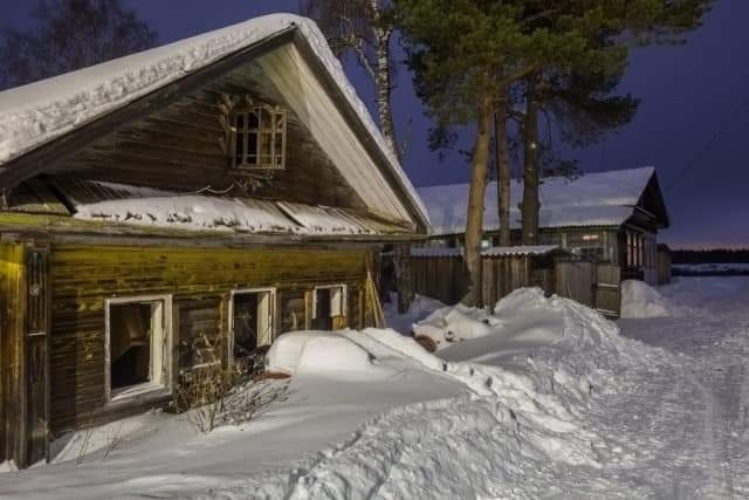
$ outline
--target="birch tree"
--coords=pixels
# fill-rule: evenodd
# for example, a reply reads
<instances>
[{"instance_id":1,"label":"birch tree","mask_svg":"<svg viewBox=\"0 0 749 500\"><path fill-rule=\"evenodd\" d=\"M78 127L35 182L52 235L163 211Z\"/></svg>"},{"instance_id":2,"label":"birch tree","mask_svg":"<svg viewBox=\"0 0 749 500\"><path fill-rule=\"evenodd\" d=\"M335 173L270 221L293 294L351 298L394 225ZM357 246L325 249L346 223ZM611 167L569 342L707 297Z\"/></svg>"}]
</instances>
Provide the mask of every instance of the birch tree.
<instances>
[{"instance_id":1,"label":"birch tree","mask_svg":"<svg viewBox=\"0 0 749 500\"><path fill-rule=\"evenodd\" d=\"M400 161L402 154L396 136L391 106L392 82L395 66L392 54L392 42L394 30L394 11L388 0L302 0L302 13L317 22L334 52L339 58L351 53L366 72L375 86L379 125L388 146Z\"/></svg>"},{"instance_id":2,"label":"birch tree","mask_svg":"<svg viewBox=\"0 0 749 500\"><path fill-rule=\"evenodd\" d=\"M139 19L135 11L122 5L119 0L37 0L33 7L32 14L33 26L27 31L12 30L5 31L0 51L0 87L13 87L92 65L153 47L157 40L157 35L145 22Z\"/></svg>"},{"instance_id":3,"label":"birch tree","mask_svg":"<svg viewBox=\"0 0 749 500\"><path fill-rule=\"evenodd\" d=\"M402 161L404 151L398 141L392 111L392 82L396 66L392 51L393 38L395 27L395 13L392 3L387 0L302 0L301 6L303 14L316 20L334 52L340 59L351 54L369 76L375 87L378 118L381 130L387 146L399 161ZM410 262L410 244L395 244L394 249L394 266L398 291L398 311L403 314L408 310L415 296L412 280Z\"/></svg>"}]
</instances>

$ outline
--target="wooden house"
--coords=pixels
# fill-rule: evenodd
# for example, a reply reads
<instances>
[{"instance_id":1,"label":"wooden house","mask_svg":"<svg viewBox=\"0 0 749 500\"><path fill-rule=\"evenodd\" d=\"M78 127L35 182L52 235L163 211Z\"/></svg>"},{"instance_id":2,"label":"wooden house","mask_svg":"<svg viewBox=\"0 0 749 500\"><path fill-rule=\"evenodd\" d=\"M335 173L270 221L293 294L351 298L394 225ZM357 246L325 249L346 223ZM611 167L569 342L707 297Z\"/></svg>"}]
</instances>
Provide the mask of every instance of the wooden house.
<instances>
[{"instance_id":1,"label":"wooden house","mask_svg":"<svg viewBox=\"0 0 749 500\"><path fill-rule=\"evenodd\" d=\"M180 377L209 363L233 364L288 330L358 328L377 323L378 311L371 266L382 244L422 239L429 229L426 211L315 24L292 15L272 15L15 89L0 93L0 462L11 459L23 467L48 456L49 440L68 430L170 403Z\"/></svg>"},{"instance_id":2,"label":"wooden house","mask_svg":"<svg viewBox=\"0 0 749 500\"><path fill-rule=\"evenodd\" d=\"M658 275L656 254L658 231L669 226L669 217L654 167L641 168L585 174L573 180L561 177L545 178L540 189L540 245L557 245L579 259L617 267L619 271L616 280L632 278L641 279L651 284L656 284ZM433 227L432 236L425 246L456 247L462 246L469 185L465 184L420 187L419 193L427 208ZM496 245L499 227L496 183L492 182L487 187L484 217L485 247ZM513 242L518 244L520 239L520 213L517 207L522 198L523 182L513 181L511 185L511 226Z\"/></svg>"}]
</instances>

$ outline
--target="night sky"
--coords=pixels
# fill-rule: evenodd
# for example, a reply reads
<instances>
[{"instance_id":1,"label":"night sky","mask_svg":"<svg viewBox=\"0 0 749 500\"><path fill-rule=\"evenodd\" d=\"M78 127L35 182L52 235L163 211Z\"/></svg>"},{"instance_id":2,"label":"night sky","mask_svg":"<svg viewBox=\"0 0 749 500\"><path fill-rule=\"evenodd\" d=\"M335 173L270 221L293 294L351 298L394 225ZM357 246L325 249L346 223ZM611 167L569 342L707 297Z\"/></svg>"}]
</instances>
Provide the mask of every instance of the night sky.
<instances>
[{"instance_id":1,"label":"night sky","mask_svg":"<svg viewBox=\"0 0 749 500\"><path fill-rule=\"evenodd\" d=\"M583 172L656 165L673 226L661 238L674 247L749 246L749 67L749 31L745 25L749 15L749 0L719 0L701 29L690 36L687 45L650 47L635 51L621 89L641 98L642 104L635 120L620 131L611 133L605 141L583 150L566 150L566 155L580 159ZM243 21L258 15L282 11L293 12L298 10L299 0L124 0L157 30L163 43ZM457 153L448 154L442 162L426 147L426 135L430 124L413 92L408 71L404 68L397 74L394 107L399 139L408 141L409 149L404 165L413 183L418 186L468 181L468 169L465 159ZM30 1L0 0L0 28L28 25L27 9ZM366 103L375 111L372 85L354 64L346 64L349 75Z\"/></svg>"}]
</instances>

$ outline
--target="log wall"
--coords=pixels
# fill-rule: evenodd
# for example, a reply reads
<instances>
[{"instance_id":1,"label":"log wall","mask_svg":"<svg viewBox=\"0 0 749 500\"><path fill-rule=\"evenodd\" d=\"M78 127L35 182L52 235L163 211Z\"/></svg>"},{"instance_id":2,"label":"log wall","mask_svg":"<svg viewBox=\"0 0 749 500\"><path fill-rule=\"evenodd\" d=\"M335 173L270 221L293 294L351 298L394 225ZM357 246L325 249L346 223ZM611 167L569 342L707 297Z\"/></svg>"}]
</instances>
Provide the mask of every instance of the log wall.
<instances>
[{"instance_id":1,"label":"log wall","mask_svg":"<svg viewBox=\"0 0 749 500\"><path fill-rule=\"evenodd\" d=\"M199 330L225 337L228 331L227 306L231 290L264 287L278 287L277 305L287 293L309 292L315 285L341 283L349 285L350 325L357 326L365 322L359 295L365 284L368 250L322 250L277 248L258 250L97 247L54 245L50 257L50 280L52 288L51 373L51 424L53 433L101 420L108 420L122 415L120 410L109 412L105 409L105 302L107 298L146 295L171 294L173 302L173 346L180 346L181 336L192 335ZM175 372L200 359L192 353L184 353L175 348L172 357Z\"/></svg>"}]
</instances>

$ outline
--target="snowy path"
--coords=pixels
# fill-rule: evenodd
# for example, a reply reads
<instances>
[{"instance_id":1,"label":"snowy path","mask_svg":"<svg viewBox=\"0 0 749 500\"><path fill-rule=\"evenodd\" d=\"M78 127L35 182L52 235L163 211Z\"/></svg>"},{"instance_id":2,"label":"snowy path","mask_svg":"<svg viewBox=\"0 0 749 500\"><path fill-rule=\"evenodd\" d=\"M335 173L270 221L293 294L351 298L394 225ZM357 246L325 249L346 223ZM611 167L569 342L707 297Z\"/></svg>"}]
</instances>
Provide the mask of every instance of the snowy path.
<instances>
[{"instance_id":1,"label":"snowy path","mask_svg":"<svg viewBox=\"0 0 749 500\"><path fill-rule=\"evenodd\" d=\"M680 316L619 321L623 334L664 350L662 367L653 367L653 372L634 372L628 377L629 385L619 387L616 400L603 402L595 416L601 424L625 429L623 442L640 470L644 461L651 463L653 475L648 478L658 498L703 498L710 499L749 498L749 435L747 415L749 411L749 383L746 379L749 372L749 313L746 306L749 295L749 280L741 278L691 278L666 289L666 294L674 301L689 307Z\"/></svg>"}]
</instances>

